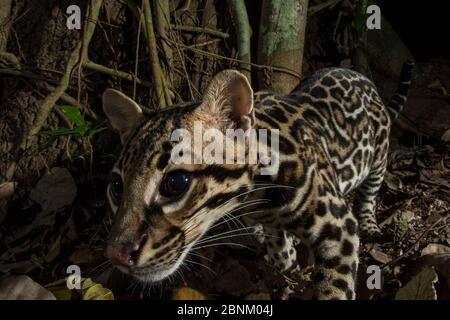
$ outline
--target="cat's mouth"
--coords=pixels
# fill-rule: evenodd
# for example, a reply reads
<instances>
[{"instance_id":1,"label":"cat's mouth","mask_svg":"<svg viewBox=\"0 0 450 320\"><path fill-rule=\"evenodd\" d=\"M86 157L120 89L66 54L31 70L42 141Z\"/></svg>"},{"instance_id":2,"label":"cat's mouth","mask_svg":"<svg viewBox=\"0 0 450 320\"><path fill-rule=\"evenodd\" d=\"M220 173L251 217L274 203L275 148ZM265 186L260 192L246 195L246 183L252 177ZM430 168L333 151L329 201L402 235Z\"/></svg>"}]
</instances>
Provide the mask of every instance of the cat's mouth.
<instances>
[{"instance_id":1,"label":"cat's mouth","mask_svg":"<svg viewBox=\"0 0 450 320\"><path fill-rule=\"evenodd\" d=\"M124 273L128 274L132 276L138 280L147 283L152 283L161 281L167 278L178 270L188 252L186 250L177 256L178 257L167 263L167 262L162 265L156 265L150 261L146 263L141 265L137 265L126 267L118 265L117 268Z\"/></svg>"}]
</instances>

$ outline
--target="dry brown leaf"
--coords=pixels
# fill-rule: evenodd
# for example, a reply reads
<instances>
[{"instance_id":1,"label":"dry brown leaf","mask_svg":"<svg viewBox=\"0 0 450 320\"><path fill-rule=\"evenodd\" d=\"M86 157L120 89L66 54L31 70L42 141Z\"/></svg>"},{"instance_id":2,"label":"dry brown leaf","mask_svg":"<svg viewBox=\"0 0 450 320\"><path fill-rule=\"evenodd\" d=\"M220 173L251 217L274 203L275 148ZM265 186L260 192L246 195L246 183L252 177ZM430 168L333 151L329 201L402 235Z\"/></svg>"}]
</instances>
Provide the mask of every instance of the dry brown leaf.
<instances>
[{"instance_id":1,"label":"dry brown leaf","mask_svg":"<svg viewBox=\"0 0 450 320\"><path fill-rule=\"evenodd\" d=\"M44 259L46 262L50 262L52 261L59 255L61 246L61 235L59 235L55 241L49 246L47 254Z\"/></svg>"},{"instance_id":2,"label":"dry brown leaf","mask_svg":"<svg viewBox=\"0 0 450 320\"><path fill-rule=\"evenodd\" d=\"M429 244L422 250L421 254L422 256L426 255L435 254L441 254L445 253L450 254L450 247L440 244Z\"/></svg>"},{"instance_id":3,"label":"dry brown leaf","mask_svg":"<svg viewBox=\"0 0 450 320\"><path fill-rule=\"evenodd\" d=\"M402 182L400 178L396 175L393 174L387 171L384 177L384 181L388 187L390 189L396 191L401 189L402 187Z\"/></svg>"},{"instance_id":4,"label":"dry brown leaf","mask_svg":"<svg viewBox=\"0 0 450 320\"><path fill-rule=\"evenodd\" d=\"M74 252L72 254L69 258L69 260L75 264L89 263L90 262L94 259L94 256L92 250L89 248L81 248L79 249L78 249Z\"/></svg>"},{"instance_id":5,"label":"dry brown leaf","mask_svg":"<svg viewBox=\"0 0 450 320\"><path fill-rule=\"evenodd\" d=\"M446 253L441 253L443 254L432 254L426 255L420 258L420 261L429 266L433 266L438 273L439 271L439 275L444 277L447 281L447 284L450 288L450 254Z\"/></svg>"},{"instance_id":6,"label":"dry brown leaf","mask_svg":"<svg viewBox=\"0 0 450 320\"><path fill-rule=\"evenodd\" d=\"M437 295L436 290L434 287L434 283L436 283L438 279L437 275L433 268L428 266L423 269L414 277L403 287L398 291L395 297L395 300L437 300Z\"/></svg>"},{"instance_id":7,"label":"dry brown leaf","mask_svg":"<svg viewBox=\"0 0 450 320\"><path fill-rule=\"evenodd\" d=\"M27 276L23 275L18 276L9 276L0 280L0 300L56 300L55 296L51 292L40 285Z\"/></svg>"},{"instance_id":8,"label":"dry brown leaf","mask_svg":"<svg viewBox=\"0 0 450 320\"><path fill-rule=\"evenodd\" d=\"M0 272L6 273L7 272L11 271L19 273L27 273L31 271L37 267L33 262L26 260L28 261L22 261L10 263L2 264L0 264Z\"/></svg>"},{"instance_id":9,"label":"dry brown leaf","mask_svg":"<svg viewBox=\"0 0 450 320\"><path fill-rule=\"evenodd\" d=\"M269 293L249 293L245 298L245 300L271 300L271 297Z\"/></svg>"},{"instance_id":10,"label":"dry brown leaf","mask_svg":"<svg viewBox=\"0 0 450 320\"><path fill-rule=\"evenodd\" d=\"M206 300L206 296L196 290L193 289L188 287L182 287L174 290L172 296L172 300Z\"/></svg>"},{"instance_id":11,"label":"dry brown leaf","mask_svg":"<svg viewBox=\"0 0 450 320\"><path fill-rule=\"evenodd\" d=\"M379 262L384 264L390 262L392 259L386 254L381 251L376 249L372 249L369 253L373 259L374 259Z\"/></svg>"},{"instance_id":12,"label":"dry brown leaf","mask_svg":"<svg viewBox=\"0 0 450 320\"><path fill-rule=\"evenodd\" d=\"M36 185L30 192L30 198L41 205L43 214L45 214L59 209L72 203L75 198L77 192L75 183L68 169L55 167L45 174L43 176Z\"/></svg>"},{"instance_id":13,"label":"dry brown leaf","mask_svg":"<svg viewBox=\"0 0 450 320\"><path fill-rule=\"evenodd\" d=\"M447 96L449 95L446 89L442 83L438 78L428 85L428 88L434 90L438 91L444 95Z\"/></svg>"},{"instance_id":14,"label":"dry brown leaf","mask_svg":"<svg viewBox=\"0 0 450 320\"><path fill-rule=\"evenodd\" d=\"M9 198L14 194L15 188L17 184L16 182L5 182L0 184L0 224L2 223L6 216L7 212L7 208L8 198Z\"/></svg>"},{"instance_id":15,"label":"dry brown leaf","mask_svg":"<svg viewBox=\"0 0 450 320\"><path fill-rule=\"evenodd\" d=\"M17 183L15 182L4 182L0 184L0 200L11 197L14 193Z\"/></svg>"},{"instance_id":16,"label":"dry brown leaf","mask_svg":"<svg viewBox=\"0 0 450 320\"><path fill-rule=\"evenodd\" d=\"M420 181L428 183L442 187L448 190L450 190L450 184L449 180L445 177L442 176L443 172L439 170L431 169L424 169L420 170Z\"/></svg>"}]
</instances>

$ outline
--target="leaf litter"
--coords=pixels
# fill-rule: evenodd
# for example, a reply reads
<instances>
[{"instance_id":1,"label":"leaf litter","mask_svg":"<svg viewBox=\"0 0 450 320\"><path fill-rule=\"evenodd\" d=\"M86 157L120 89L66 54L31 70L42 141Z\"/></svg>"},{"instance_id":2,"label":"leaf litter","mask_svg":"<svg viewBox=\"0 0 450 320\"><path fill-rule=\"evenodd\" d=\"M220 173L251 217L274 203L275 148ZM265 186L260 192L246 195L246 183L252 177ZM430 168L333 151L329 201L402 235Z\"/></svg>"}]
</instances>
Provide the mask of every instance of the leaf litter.
<instances>
[{"instance_id":1,"label":"leaf litter","mask_svg":"<svg viewBox=\"0 0 450 320\"><path fill-rule=\"evenodd\" d=\"M75 169L53 168L41 178L31 192L19 192L13 183L0 186L8 198L8 203L0 202L3 215L3 223L0 219L0 279L26 274L33 281L51 291L57 299L189 299L241 298L246 299L281 299L287 280L294 292L292 298L310 298L311 272L306 249L300 242L297 246L301 271L289 277L282 275L265 259L265 249L255 237L241 236L232 239L240 246L229 246L229 238L215 246L198 249L187 257L189 261L177 275L160 285L149 286L141 284L112 268L103 255L103 249L111 224L111 216L105 195L109 166L103 163L95 177L86 177L84 173ZM387 174L379 196L377 215L384 237L375 243L362 243L360 251L361 266L358 275L358 298L366 299L450 299L450 221L449 217L450 201L450 144L441 143L410 148L392 147ZM81 291L68 291L65 285L68 266L75 264L80 266L85 288ZM367 276L364 271L371 265L377 265L382 269L383 289L371 291L364 287ZM215 228L216 232L223 232L238 227L232 221Z\"/></svg>"}]
</instances>

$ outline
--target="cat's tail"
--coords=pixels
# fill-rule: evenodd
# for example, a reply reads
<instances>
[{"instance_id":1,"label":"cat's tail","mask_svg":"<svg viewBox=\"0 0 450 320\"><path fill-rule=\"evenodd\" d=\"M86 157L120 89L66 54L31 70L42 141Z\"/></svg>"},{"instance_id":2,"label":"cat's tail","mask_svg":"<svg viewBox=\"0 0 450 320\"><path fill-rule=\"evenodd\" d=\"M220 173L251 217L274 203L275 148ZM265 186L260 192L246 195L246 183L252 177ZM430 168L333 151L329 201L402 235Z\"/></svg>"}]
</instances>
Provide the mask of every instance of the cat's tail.
<instances>
[{"instance_id":1,"label":"cat's tail","mask_svg":"<svg viewBox=\"0 0 450 320\"><path fill-rule=\"evenodd\" d=\"M411 84L412 76L412 71L415 65L414 60L409 60L404 63L400 76L399 84L395 93L387 104L387 108L390 114L392 119L397 118L402 111L406 102L409 89Z\"/></svg>"}]
</instances>

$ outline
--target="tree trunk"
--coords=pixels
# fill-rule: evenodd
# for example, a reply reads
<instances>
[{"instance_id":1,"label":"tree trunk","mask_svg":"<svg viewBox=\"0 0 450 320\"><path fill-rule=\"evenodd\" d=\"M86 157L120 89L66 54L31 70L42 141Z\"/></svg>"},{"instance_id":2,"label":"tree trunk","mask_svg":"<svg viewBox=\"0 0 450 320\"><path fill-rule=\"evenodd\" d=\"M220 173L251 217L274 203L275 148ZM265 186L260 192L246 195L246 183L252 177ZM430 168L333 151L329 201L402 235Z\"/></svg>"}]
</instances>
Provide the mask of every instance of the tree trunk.
<instances>
[{"instance_id":1,"label":"tree trunk","mask_svg":"<svg viewBox=\"0 0 450 320\"><path fill-rule=\"evenodd\" d=\"M302 67L305 33L307 18L308 0L263 0L259 35L258 64L289 69L301 75ZM258 72L258 84L260 88L269 89L279 93L286 94L290 92L300 81L299 77L284 73L280 71L274 71L263 69Z\"/></svg>"}]
</instances>

